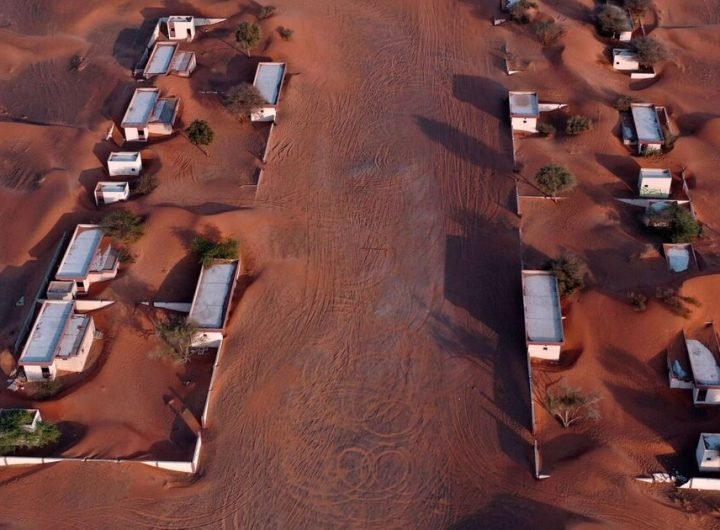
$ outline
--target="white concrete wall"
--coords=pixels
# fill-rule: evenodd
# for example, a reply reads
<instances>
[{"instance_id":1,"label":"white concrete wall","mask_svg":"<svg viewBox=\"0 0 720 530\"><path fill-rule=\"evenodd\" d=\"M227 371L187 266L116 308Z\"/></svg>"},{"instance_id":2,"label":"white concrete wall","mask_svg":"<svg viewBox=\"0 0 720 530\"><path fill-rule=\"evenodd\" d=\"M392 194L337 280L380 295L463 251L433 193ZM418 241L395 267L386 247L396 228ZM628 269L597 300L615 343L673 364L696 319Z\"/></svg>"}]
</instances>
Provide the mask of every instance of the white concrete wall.
<instances>
[{"instance_id":1,"label":"white concrete wall","mask_svg":"<svg viewBox=\"0 0 720 530\"><path fill-rule=\"evenodd\" d=\"M195 27L194 20L192 19L188 21L183 20L179 21L172 21L172 27L168 21L168 32L170 40L185 40L190 41L194 39L195 35ZM174 31L174 35L171 30L171 26ZM188 31L190 32L188 37Z\"/></svg>"},{"instance_id":2,"label":"white concrete wall","mask_svg":"<svg viewBox=\"0 0 720 530\"><path fill-rule=\"evenodd\" d=\"M558 361L560 358L561 346L554 344L528 344L528 355L533 358Z\"/></svg>"},{"instance_id":3,"label":"white concrete wall","mask_svg":"<svg viewBox=\"0 0 720 530\"><path fill-rule=\"evenodd\" d=\"M145 137L141 140L139 134L140 129L133 127L124 127L124 133L126 141L148 141L149 132L148 128L143 129L145 133Z\"/></svg>"},{"instance_id":4,"label":"white concrete wall","mask_svg":"<svg viewBox=\"0 0 720 530\"><path fill-rule=\"evenodd\" d=\"M223 336L222 332L199 331L193 338L192 341L192 347L199 348L219 348L223 340Z\"/></svg>"},{"instance_id":5,"label":"white concrete wall","mask_svg":"<svg viewBox=\"0 0 720 530\"><path fill-rule=\"evenodd\" d=\"M620 71L637 71L640 67L639 62L635 59L630 59L620 56L615 56L614 59L613 68Z\"/></svg>"},{"instance_id":6,"label":"white concrete wall","mask_svg":"<svg viewBox=\"0 0 720 530\"><path fill-rule=\"evenodd\" d=\"M96 205L105 204L111 204L122 201L127 200L129 195L128 188L127 188L122 192L110 192L99 190L96 193Z\"/></svg>"},{"instance_id":7,"label":"white concrete wall","mask_svg":"<svg viewBox=\"0 0 720 530\"><path fill-rule=\"evenodd\" d=\"M67 359L56 358L54 364L55 368L60 371L77 372L82 372L85 366L93 342L95 329L94 320L90 316L88 326L80 344L77 355L72 356Z\"/></svg>"},{"instance_id":8,"label":"white concrete wall","mask_svg":"<svg viewBox=\"0 0 720 530\"><path fill-rule=\"evenodd\" d=\"M638 154L642 154L647 151L662 151L662 143L644 143L638 142Z\"/></svg>"},{"instance_id":9,"label":"white concrete wall","mask_svg":"<svg viewBox=\"0 0 720 530\"><path fill-rule=\"evenodd\" d=\"M632 31L625 31L620 33L619 32L618 39L620 42L630 42L632 39Z\"/></svg>"},{"instance_id":10,"label":"white concrete wall","mask_svg":"<svg viewBox=\"0 0 720 530\"><path fill-rule=\"evenodd\" d=\"M671 189L671 178L643 177L641 176L639 180L639 195L644 197L665 198L669 197Z\"/></svg>"},{"instance_id":11,"label":"white concrete wall","mask_svg":"<svg viewBox=\"0 0 720 530\"><path fill-rule=\"evenodd\" d=\"M41 382L54 379L56 375L56 369L54 365L49 367L50 374L48 378L44 378L42 371L42 367L33 365L23 365L24 370L28 381L33 382Z\"/></svg>"},{"instance_id":12,"label":"white concrete wall","mask_svg":"<svg viewBox=\"0 0 720 530\"><path fill-rule=\"evenodd\" d=\"M698 401L699 389L693 389L693 400L695 405L712 405L710 406L720 405L720 390L716 389L707 390L707 394L704 401Z\"/></svg>"},{"instance_id":13,"label":"white concrete wall","mask_svg":"<svg viewBox=\"0 0 720 530\"><path fill-rule=\"evenodd\" d=\"M148 134L157 135L169 135L173 133L173 126L168 124L160 123L153 123L148 125L147 132L148 130Z\"/></svg>"},{"instance_id":14,"label":"white concrete wall","mask_svg":"<svg viewBox=\"0 0 720 530\"><path fill-rule=\"evenodd\" d=\"M109 159L107 163L108 167L108 172L110 176L135 176L139 175L142 169L142 162L139 156L135 162L127 161L110 161ZM126 135L126 140L127 139L127 132Z\"/></svg>"},{"instance_id":15,"label":"white concrete wall","mask_svg":"<svg viewBox=\"0 0 720 530\"><path fill-rule=\"evenodd\" d=\"M528 117L527 118L521 117L511 117L511 123L513 131L520 131L533 133L537 132L537 119Z\"/></svg>"},{"instance_id":16,"label":"white concrete wall","mask_svg":"<svg viewBox=\"0 0 720 530\"><path fill-rule=\"evenodd\" d=\"M251 121L258 122L266 122L275 121L276 117L276 106L268 106L262 108L255 112L251 113Z\"/></svg>"},{"instance_id":17,"label":"white concrete wall","mask_svg":"<svg viewBox=\"0 0 720 530\"><path fill-rule=\"evenodd\" d=\"M693 477L688 481L679 488L686 489L707 490L716 491L720 490L720 479L714 478Z\"/></svg>"},{"instance_id":18,"label":"white concrete wall","mask_svg":"<svg viewBox=\"0 0 720 530\"><path fill-rule=\"evenodd\" d=\"M656 77L656 72L654 69L651 71L645 71L641 72L635 71L636 72L631 72L630 77L632 79L651 79Z\"/></svg>"}]
</instances>

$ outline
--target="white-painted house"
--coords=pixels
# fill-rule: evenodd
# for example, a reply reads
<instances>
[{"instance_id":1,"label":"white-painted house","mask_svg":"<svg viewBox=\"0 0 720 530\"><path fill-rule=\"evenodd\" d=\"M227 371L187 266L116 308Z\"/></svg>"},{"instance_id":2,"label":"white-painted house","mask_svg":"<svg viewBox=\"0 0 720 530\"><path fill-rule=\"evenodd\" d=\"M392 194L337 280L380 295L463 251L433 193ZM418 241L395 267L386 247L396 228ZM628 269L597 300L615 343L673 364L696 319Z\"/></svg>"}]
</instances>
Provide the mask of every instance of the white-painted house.
<instances>
[{"instance_id":1,"label":"white-painted house","mask_svg":"<svg viewBox=\"0 0 720 530\"><path fill-rule=\"evenodd\" d=\"M127 141L148 141L150 135L167 135L172 134L175 121L179 108L179 98L171 97L161 99L159 89L155 88L137 88L134 93L121 124Z\"/></svg>"},{"instance_id":2,"label":"white-painted house","mask_svg":"<svg viewBox=\"0 0 720 530\"><path fill-rule=\"evenodd\" d=\"M196 27L195 18L192 16L169 16L166 21L168 38L171 40L180 40L191 41L195 38L196 32Z\"/></svg>"},{"instance_id":3,"label":"white-painted house","mask_svg":"<svg viewBox=\"0 0 720 530\"><path fill-rule=\"evenodd\" d=\"M195 52L184 51L180 49L178 42L161 41L156 43L149 57L142 74L146 79L156 76L174 74L183 77L189 77L197 66Z\"/></svg>"},{"instance_id":4,"label":"white-painted house","mask_svg":"<svg viewBox=\"0 0 720 530\"><path fill-rule=\"evenodd\" d=\"M556 361L560 359L561 348L564 342L564 336L559 291L556 277L552 272L537 270L522 270L523 303L524 307L526 342L528 355L533 358Z\"/></svg>"},{"instance_id":5,"label":"white-painted house","mask_svg":"<svg viewBox=\"0 0 720 530\"><path fill-rule=\"evenodd\" d=\"M696 455L699 471L704 472L720 472L720 434L716 433L701 433L696 450Z\"/></svg>"},{"instance_id":6,"label":"white-painted house","mask_svg":"<svg viewBox=\"0 0 720 530\"><path fill-rule=\"evenodd\" d=\"M108 172L110 176L138 176L142 170L142 161L140 152L113 152L108 157L107 162Z\"/></svg>"},{"instance_id":7,"label":"white-painted house","mask_svg":"<svg viewBox=\"0 0 720 530\"><path fill-rule=\"evenodd\" d=\"M670 169L663 169L641 168L639 173L638 188L640 197L651 198L669 198L671 193L672 179L672 175Z\"/></svg>"},{"instance_id":8,"label":"white-painted house","mask_svg":"<svg viewBox=\"0 0 720 530\"><path fill-rule=\"evenodd\" d=\"M94 336L95 328L92 317L75 313L75 301L60 301L46 300L39 311L19 359L18 363L24 370L28 381L42 381L48 379L53 380L59 371L80 372L84 369Z\"/></svg>"},{"instance_id":9,"label":"white-painted house","mask_svg":"<svg viewBox=\"0 0 720 530\"><path fill-rule=\"evenodd\" d=\"M640 103L633 103L631 106L631 114L634 126L637 145L637 150L638 154L642 154L646 152L657 151L661 150L665 140L661 124L661 119L658 113L661 112L666 116L664 107L660 107L656 108L654 104Z\"/></svg>"},{"instance_id":10,"label":"white-painted house","mask_svg":"<svg viewBox=\"0 0 720 530\"><path fill-rule=\"evenodd\" d=\"M260 62L258 66L253 84L267 103L267 104L251 114L251 121L256 121L263 122L276 120L277 112L277 108L279 101L286 70L286 64L281 62Z\"/></svg>"},{"instance_id":11,"label":"white-painted house","mask_svg":"<svg viewBox=\"0 0 720 530\"><path fill-rule=\"evenodd\" d=\"M187 318L198 326L198 333L191 343L194 348L217 348L222 341L239 270L239 261L216 260L212 264L202 267L201 271L189 314Z\"/></svg>"},{"instance_id":12,"label":"white-painted house","mask_svg":"<svg viewBox=\"0 0 720 530\"><path fill-rule=\"evenodd\" d=\"M101 181L96 184L94 192L95 201L97 206L105 205L127 200L129 196L129 182L123 182Z\"/></svg>"},{"instance_id":13,"label":"white-painted house","mask_svg":"<svg viewBox=\"0 0 720 530\"><path fill-rule=\"evenodd\" d=\"M76 228L54 278L59 281L71 281L76 284L78 293L85 294L93 283L111 279L116 277L118 271L119 263L117 251L112 248L110 238L106 237L99 225L79 224Z\"/></svg>"},{"instance_id":14,"label":"white-painted house","mask_svg":"<svg viewBox=\"0 0 720 530\"><path fill-rule=\"evenodd\" d=\"M628 72L637 71L640 69L639 57L635 51L628 49L615 48L613 51L613 67L615 70Z\"/></svg>"},{"instance_id":15,"label":"white-painted house","mask_svg":"<svg viewBox=\"0 0 720 530\"><path fill-rule=\"evenodd\" d=\"M524 91L511 91L509 94L509 105L512 130L533 133L537 132L537 121L540 113L537 93Z\"/></svg>"},{"instance_id":16,"label":"white-painted house","mask_svg":"<svg viewBox=\"0 0 720 530\"><path fill-rule=\"evenodd\" d=\"M688 338L683 331L682 339L667 349L667 359L670 388L691 389L693 393L693 404L698 405L720 405L720 347L714 325L710 324L698 331L693 338Z\"/></svg>"}]
</instances>

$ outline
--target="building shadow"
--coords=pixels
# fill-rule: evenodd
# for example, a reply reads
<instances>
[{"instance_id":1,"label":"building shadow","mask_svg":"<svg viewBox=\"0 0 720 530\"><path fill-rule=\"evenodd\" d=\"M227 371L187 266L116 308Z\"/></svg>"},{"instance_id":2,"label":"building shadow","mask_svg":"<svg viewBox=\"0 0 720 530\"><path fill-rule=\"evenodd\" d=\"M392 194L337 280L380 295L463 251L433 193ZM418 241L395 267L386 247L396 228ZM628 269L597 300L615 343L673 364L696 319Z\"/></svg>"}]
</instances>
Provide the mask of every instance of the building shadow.
<instances>
[{"instance_id":1,"label":"building shadow","mask_svg":"<svg viewBox=\"0 0 720 530\"><path fill-rule=\"evenodd\" d=\"M508 109L507 105L508 91L505 86L492 79L480 76L462 75L457 74L453 76L452 84L453 96L463 102L469 103L482 112L486 113L502 121L507 121L508 117Z\"/></svg>"},{"instance_id":2,"label":"building shadow","mask_svg":"<svg viewBox=\"0 0 720 530\"><path fill-rule=\"evenodd\" d=\"M565 528L579 528L579 525L594 523L593 519L555 505L551 505L516 495L503 494L495 497L480 511L464 518L447 527L447 530L475 530L498 529L515 530L519 529L554 530Z\"/></svg>"}]
</instances>

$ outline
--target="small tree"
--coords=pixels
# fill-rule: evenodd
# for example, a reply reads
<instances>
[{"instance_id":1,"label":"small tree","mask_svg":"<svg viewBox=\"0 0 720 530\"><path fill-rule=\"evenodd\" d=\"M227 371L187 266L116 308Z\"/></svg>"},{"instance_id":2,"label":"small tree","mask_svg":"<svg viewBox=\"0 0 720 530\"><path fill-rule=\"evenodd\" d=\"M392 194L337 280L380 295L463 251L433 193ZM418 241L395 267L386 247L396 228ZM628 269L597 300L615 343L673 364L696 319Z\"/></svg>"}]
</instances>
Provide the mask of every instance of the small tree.
<instances>
[{"instance_id":1,"label":"small tree","mask_svg":"<svg viewBox=\"0 0 720 530\"><path fill-rule=\"evenodd\" d=\"M667 57L667 52L664 46L658 41L651 37L639 37L632 40L631 43L637 54L640 65L644 67L649 68L666 59Z\"/></svg>"},{"instance_id":2,"label":"small tree","mask_svg":"<svg viewBox=\"0 0 720 530\"><path fill-rule=\"evenodd\" d=\"M531 0L520 0L511 6L509 10L510 18L514 21L520 24L527 24L531 21L530 10L537 8L537 3Z\"/></svg>"},{"instance_id":3,"label":"small tree","mask_svg":"<svg viewBox=\"0 0 720 530\"><path fill-rule=\"evenodd\" d=\"M205 120L199 120L195 119L186 130L186 132L191 143L195 145L202 145L206 146L212 143L214 136L214 131Z\"/></svg>"},{"instance_id":4,"label":"small tree","mask_svg":"<svg viewBox=\"0 0 720 530\"><path fill-rule=\"evenodd\" d=\"M61 438L61 433L57 426L51 423L41 421L37 423L33 429L29 428L33 418L32 414L25 410L7 410L0 413L0 455L7 455L24 448L29 449L40 448L57 442Z\"/></svg>"},{"instance_id":5,"label":"small tree","mask_svg":"<svg viewBox=\"0 0 720 530\"><path fill-rule=\"evenodd\" d=\"M585 394L580 389L571 387L564 379L558 388L550 388L546 389L545 401L545 406L552 416L556 418L560 421L564 428L568 428L577 422L584 420L593 421L597 421L600 417L599 405L600 397L595 394Z\"/></svg>"},{"instance_id":6,"label":"small tree","mask_svg":"<svg viewBox=\"0 0 720 530\"><path fill-rule=\"evenodd\" d=\"M230 89L224 96L223 103L240 121L244 121L250 118L251 114L267 104L266 101L254 85L247 83L243 83Z\"/></svg>"},{"instance_id":7,"label":"small tree","mask_svg":"<svg viewBox=\"0 0 720 530\"><path fill-rule=\"evenodd\" d=\"M566 167L555 164L550 164L541 168L537 173L535 178L538 186L545 194L554 197L559 193L573 189L576 184L576 178Z\"/></svg>"},{"instance_id":8,"label":"small tree","mask_svg":"<svg viewBox=\"0 0 720 530\"><path fill-rule=\"evenodd\" d=\"M295 32L291 29L286 27L280 26L277 29L277 31L282 40L287 41L289 41L292 37L294 33Z\"/></svg>"},{"instance_id":9,"label":"small tree","mask_svg":"<svg viewBox=\"0 0 720 530\"><path fill-rule=\"evenodd\" d=\"M164 321L160 321L155 324L156 333L164 343L163 348L159 352L161 356L167 357L178 363L188 363L191 357L192 338L198 333L198 326L192 321L188 319L175 317Z\"/></svg>"},{"instance_id":10,"label":"small tree","mask_svg":"<svg viewBox=\"0 0 720 530\"><path fill-rule=\"evenodd\" d=\"M143 221L141 217L124 208L120 208L110 213L103 218L101 222L101 228L106 235L123 242L133 242L138 240L144 234Z\"/></svg>"},{"instance_id":11,"label":"small tree","mask_svg":"<svg viewBox=\"0 0 720 530\"><path fill-rule=\"evenodd\" d=\"M668 240L673 243L688 243L701 234L701 226L695 218L690 210L682 207L676 203L672 203L671 205L657 212L652 212L647 215L646 221L648 225L658 231Z\"/></svg>"},{"instance_id":12,"label":"small tree","mask_svg":"<svg viewBox=\"0 0 720 530\"><path fill-rule=\"evenodd\" d=\"M616 36L621 33L632 30L632 22L626 10L616 5L610 4L605 4L598 13L596 19L598 30L602 35L611 36Z\"/></svg>"},{"instance_id":13,"label":"small tree","mask_svg":"<svg viewBox=\"0 0 720 530\"><path fill-rule=\"evenodd\" d=\"M260 6L256 15L258 20L264 20L274 15L276 11L276 7L271 5L265 6Z\"/></svg>"},{"instance_id":14,"label":"small tree","mask_svg":"<svg viewBox=\"0 0 720 530\"><path fill-rule=\"evenodd\" d=\"M239 245L237 240L233 239L228 239L216 241L201 237L197 237L192 240L191 248L200 258L200 263L205 266L210 265L215 259L228 260L234 260L238 258L238 251Z\"/></svg>"},{"instance_id":15,"label":"small tree","mask_svg":"<svg viewBox=\"0 0 720 530\"><path fill-rule=\"evenodd\" d=\"M619 96L614 104L614 108L620 112L626 112L630 110L632 102L632 98L628 96Z\"/></svg>"},{"instance_id":16,"label":"small tree","mask_svg":"<svg viewBox=\"0 0 720 530\"><path fill-rule=\"evenodd\" d=\"M628 299L633 308L634 311L639 312L644 312L647 308L647 296L641 293L633 292L628 292Z\"/></svg>"},{"instance_id":17,"label":"small tree","mask_svg":"<svg viewBox=\"0 0 720 530\"><path fill-rule=\"evenodd\" d=\"M532 28L535 35L539 42L545 46L550 46L554 44L564 35L565 31L564 27L560 24L552 20L544 20L533 23Z\"/></svg>"},{"instance_id":18,"label":"small tree","mask_svg":"<svg viewBox=\"0 0 720 530\"><path fill-rule=\"evenodd\" d=\"M557 279L559 292L560 296L564 298L570 296L585 287L585 277L588 272L587 265L576 255L569 253L563 253L561 256L549 263L549 268L553 273Z\"/></svg>"},{"instance_id":19,"label":"small tree","mask_svg":"<svg viewBox=\"0 0 720 530\"><path fill-rule=\"evenodd\" d=\"M250 57L250 51L262 40L262 29L255 23L241 22L238 27L235 33L236 40L245 53Z\"/></svg>"},{"instance_id":20,"label":"small tree","mask_svg":"<svg viewBox=\"0 0 720 530\"><path fill-rule=\"evenodd\" d=\"M565 131L567 135L574 136L586 131L592 129L592 122L590 118L585 116L580 115L576 115L569 118L566 123L566 127Z\"/></svg>"},{"instance_id":21,"label":"small tree","mask_svg":"<svg viewBox=\"0 0 720 530\"><path fill-rule=\"evenodd\" d=\"M644 15L647 11L653 7L653 0L624 0L624 7L636 16L640 16Z\"/></svg>"},{"instance_id":22,"label":"small tree","mask_svg":"<svg viewBox=\"0 0 720 530\"><path fill-rule=\"evenodd\" d=\"M656 289L656 298L662 303L668 306L669 309L674 313L684 318L689 318L692 313L692 309L688 305L699 307L701 306L700 302L693 297L679 295L675 289L669 288L662 288L660 287Z\"/></svg>"}]
</instances>

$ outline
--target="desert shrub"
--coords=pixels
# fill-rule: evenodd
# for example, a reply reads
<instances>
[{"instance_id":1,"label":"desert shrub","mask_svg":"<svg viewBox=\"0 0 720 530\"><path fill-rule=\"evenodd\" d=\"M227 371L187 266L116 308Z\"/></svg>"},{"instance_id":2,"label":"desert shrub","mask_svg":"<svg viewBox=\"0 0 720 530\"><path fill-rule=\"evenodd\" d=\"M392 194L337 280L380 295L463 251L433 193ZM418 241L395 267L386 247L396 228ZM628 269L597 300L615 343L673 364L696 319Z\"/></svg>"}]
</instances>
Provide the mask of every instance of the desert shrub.
<instances>
[{"instance_id":1,"label":"desert shrub","mask_svg":"<svg viewBox=\"0 0 720 530\"><path fill-rule=\"evenodd\" d=\"M590 118L586 116L576 115L569 118L566 123L566 127L565 131L567 135L574 136L586 131L592 129L592 122Z\"/></svg>"},{"instance_id":2,"label":"desert shrub","mask_svg":"<svg viewBox=\"0 0 720 530\"><path fill-rule=\"evenodd\" d=\"M214 131L205 120L199 120L195 119L186 130L186 132L191 143L195 145L202 145L206 146L212 143L214 136Z\"/></svg>"},{"instance_id":3,"label":"desert shrub","mask_svg":"<svg viewBox=\"0 0 720 530\"><path fill-rule=\"evenodd\" d=\"M199 256L201 265L210 265L212 261L217 259L226 260L234 260L238 258L239 245L237 240L233 239L228 239L216 241L201 237L197 237L192 240L191 249Z\"/></svg>"},{"instance_id":4,"label":"desert shrub","mask_svg":"<svg viewBox=\"0 0 720 530\"><path fill-rule=\"evenodd\" d=\"M61 433L57 426L51 423L41 421L36 424L35 429L31 431L25 427L32 422L33 417L30 412L23 410L7 410L0 413L0 455L8 455L14 453L17 449L26 448L40 448L57 442L61 438Z\"/></svg>"},{"instance_id":5,"label":"desert shrub","mask_svg":"<svg viewBox=\"0 0 720 530\"><path fill-rule=\"evenodd\" d=\"M140 176L140 177L136 182L133 190L134 194L143 196L149 194L157 188L158 184L156 177L154 175L146 173Z\"/></svg>"},{"instance_id":6,"label":"desert shrub","mask_svg":"<svg viewBox=\"0 0 720 530\"><path fill-rule=\"evenodd\" d=\"M647 216L647 222L648 226L658 231L669 241L673 243L688 243L701 234L701 227L689 209L682 207L676 203L672 203L671 205L659 211L649 213Z\"/></svg>"},{"instance_id":7,"label":"desert shrub","mask_svg":"<svg viewBox=\"0 0 720 530\"><path fill-rule=\"evenodd\" d=\"M192 340L198 331L198 326L192 321L188 319L179 317L174 317L169 319L156 322L155 327L157 336L164 342L163 346L156 354L156 356L169 358L178 363L187 363L191 357L191 350Z\"/></svg>"},{"instance_id":8,"label":"desert shrub","mask_svg":"<svg viewBox=\"0 0 720 530\"><path fill-rule=\"evenodd\" d=\"M138 240L144 233L143 221L141 217L124 208L120 208L110 213L103 218L101 222L101 228L105 234L119 241L128 242L133 242Z\"/></svg>"},{"instance_id":9,"label":"desert shrub","mask_svg":"<svg viewBox=\"0 0 720 530\"><path fill-rule=\"evenodd\" d=\"M616 100L614 104L614 108L620 112L626 112L630 111L632 102L632 98L628 96L619 96Z\"/></svg>"},{"instance_id":10,"label":"desert shrub","mask_svg":"<svg viewBox=\"0 0 720 530\"><path fill-rule=\"evenodd\" d=\"M549 269L557 278L559 293L563 298L570 296L585 287L585 277L588 272L587 265L576 255L569 253L564 253L556 259L549 262Z\"/></svg>"},{"instance_id":11,"label":"desert shrub","mask_svg":"<svg viewBox=\"0 0 720 530\"><path fill-rule=\"evenodd\" d=\"M135 257L127 247L122 247L118 249L118 259L120 263L124 264L128 264L135 263Z\"/></svg>"},{"instance_id":12,"label":"desert shrub","mask_svg":"<svg viewBox=\"0 0 720 530\"><path fill-rule=\"evenodd\" d=\"M537 8L537 3L530 0L521 0L509 8L510 19L520 24L527 24L531 21L530 10Z\"/></svg>"},{"instance_id":13,"label":"desert shrub","mask_svg":"<svg viewBox=\"0 0 720 530\"><path fill-rule=\"evenodd\" d=\"M580 389L571 387L564 379L557 388L550 388L546 389L545 400L545 406L552 416L556 418L560 421L564 428L568 428L575 423L583 420L592 421L597 421L600 417L599 404L600 397L595 394L586 394Z\"/></svg>"},{"instance_id":14,"label":"desert shrub","mask_svg":"<svg viewBox=\"0 0 720 530\"><path fill-rule=\"evenodd\" d=\"M605 4L597 14L596 21L598 30L602 35L609 36L615 36L623 32L632 30L632 23L626 10L616 5L610 4Z\"/></svg>"},{"instance_id":15,"label":"desert shrub","mask_svg":"<svg viewBox=\"0 0 720 530\"><path fill-rule=\"evenodd\" d=\"M292 37L294 33L295 32L291 29L286 27L281 26L277 28L277 31L282 40L287 41L289 41Z\"/></svg>"},{"instance_id":16,"label":"desert shrub","mask_svg":"<svg viewBox=\"0 0 720 530\"><path fill-rule=\"evenodd\" d=\"M277 7L270 5L265 6L260 6L257 12L256 16L258 20L264 20L271 17L275 14Z\"/></svg>"},{"instance_id":17,"label":"desert shrub","mask_svg":"<svg viewBox=\"0 0 720 530\"><path fill-rule=\"evenodd\" d=\"M560 24L552 20L544 20L533 23L532 29L538 41L545 46L550 46L554 44L564 35L565 31L564 27Z\"/></svg>"},{"instance_id":18,"label":"desert shrub","mask_svg":"<svg viewBox=\"0 0 720 530\"><path fill-rule=\"evenodd\" d=\"M262 38L262 30L258 24L246 22L241 22L236 30L235 34L236 40L243 51L250 57L250 51L259 43Z\"/></svg>"},{"instance_id":19,"label":"desert shrub","mask_svg":"<svg viewBox=\"0 0 720 530\"><path fill-rule=\"evenodd\" d=\"M550 164L540 168L535 177L538 187L547 195L554 197L559 193L573 189L576 184L576 178L566 167L555 164Z\"/></svg>"},{"instance_id":20,"label":"desert shrub","mask_svg":"<svg viewBox=\"0 0 720 530\"><path fill-rule=\"evenodd\" d=\"M259 109L267 103L266 101L254 85L247 83L242 83L228 90L223 99L224 104L239 120L244 121L250 118L251 114Z\"/></svg>"},{"instance_id":21,"label":"desert shrub","mask_svg":"<svg viewBox=\"0 0 720 530\"><path fill-rule=\"evenodd\" d=\"M667 51L663 45L658 41L651 37L639 37L632 40L631 44L637 54L640 65L648 68L653 66L667 58Z\"/></svg>"},{"instance_id":22,"label":"desert shrub","mask_svg":"<svg viewBox=\"0 0 720 530\"><path fill-rule=\"evenodd\" d=\"M639 312L644 312L647 308L647 296L641 293L629 292L628 297L629 301L632 306L634 311Z\"/></svg>"},{"instance_id":23,"label":"desert shrub","mask_svg":"<svg viewBox=\"0 0 720 530\"><path fill-rule=\"evenodd\" d=\"M537 125L537 131L544 136L550 136L556 134L556 128L551 124L546 122L542 122Z\"/></svg>"},{"instance_id":24,"label":"desert shrub","mask_svg":"<svg viewBox=\"0 0 720 530\"><path fill-rule=\"evenodd\" d=\"M60 392L63 386L60 380L55 379L51 380L48 379L41 382L31 382L26 385L26 388L35 400L45 400L53 397Z\"/></svg>"},{"instance_id":25,"label":"desert shrub","mask_svg":"<svg viewBox=\"0 0 720 530\"><path fill-rule=\"evenodd\" d=\"M674 313L684 318L689 318L693 311L687 306L689 305L698 307L701 305L699 301L693 297L689 297L678 295L677 291L671 288L657 288L656 293L656 298L670 309Z\"/></svg>"},{"instance_id":26,"label":"desert shrub","mask_svg":"<svg viewBox=\"0 0 720 530\"><path fill-rule=\"evenodd\" d=\"M644 15L647 11L653 7L653 0L624 0L623 4L625 8L635 15Z\"/></svg>"}]
</instances>

